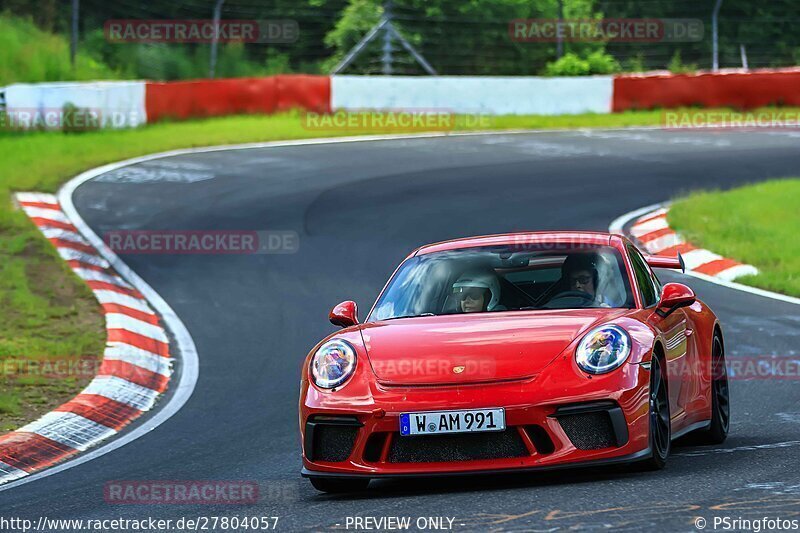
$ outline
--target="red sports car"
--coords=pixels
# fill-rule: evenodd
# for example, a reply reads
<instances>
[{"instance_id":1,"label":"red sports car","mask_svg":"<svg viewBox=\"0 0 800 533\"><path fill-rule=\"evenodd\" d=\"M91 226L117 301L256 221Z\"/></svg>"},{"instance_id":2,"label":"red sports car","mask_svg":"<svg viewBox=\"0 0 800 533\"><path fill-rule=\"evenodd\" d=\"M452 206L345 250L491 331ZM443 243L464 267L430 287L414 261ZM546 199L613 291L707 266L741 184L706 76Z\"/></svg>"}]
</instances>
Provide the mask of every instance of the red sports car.
<instances>
[{"instance_id":1,"label":"red sports car","mask_svg":"<svg viewBox=\"0 0 800 533\"><path fill-rule=\"evenodd\" d=\"M717 317L685 284L659 282L651 267L682 269L682 259L643 255L627 238L618 235L584 232L512 233L429 244L413 251L393 274L364 322L359 322L355 302L342 302L330 312L330 322L345 328L329 336L312 349L301 374L300 427L303 450L303 473L319 491L338 492L365 489L370 479L494 472L638 462L650 469L664 468L673 440L692 431L709 443L721 443L727 436L730 413L723 336Z\"/></svg>"}]
</instances>

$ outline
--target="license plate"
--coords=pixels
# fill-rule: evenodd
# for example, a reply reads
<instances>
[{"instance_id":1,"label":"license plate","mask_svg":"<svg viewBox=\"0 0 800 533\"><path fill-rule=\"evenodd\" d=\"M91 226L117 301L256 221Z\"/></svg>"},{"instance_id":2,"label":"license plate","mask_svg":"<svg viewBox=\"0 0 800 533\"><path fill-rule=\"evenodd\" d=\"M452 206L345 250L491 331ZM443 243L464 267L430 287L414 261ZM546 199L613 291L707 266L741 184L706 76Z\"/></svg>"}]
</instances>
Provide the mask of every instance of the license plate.
<instances>
[{"instance_id":1,"label":"license plate","mask_svg":"<svg viewBox=\"0 0 800 533\"><path fill-rule=\"evenodd\" d=\"M502 408L489 409L406 413L400 415L400 432L402 436L425 435L457 433L500 431L505 430L505 414Z\"/></svg>"}]
</instances>

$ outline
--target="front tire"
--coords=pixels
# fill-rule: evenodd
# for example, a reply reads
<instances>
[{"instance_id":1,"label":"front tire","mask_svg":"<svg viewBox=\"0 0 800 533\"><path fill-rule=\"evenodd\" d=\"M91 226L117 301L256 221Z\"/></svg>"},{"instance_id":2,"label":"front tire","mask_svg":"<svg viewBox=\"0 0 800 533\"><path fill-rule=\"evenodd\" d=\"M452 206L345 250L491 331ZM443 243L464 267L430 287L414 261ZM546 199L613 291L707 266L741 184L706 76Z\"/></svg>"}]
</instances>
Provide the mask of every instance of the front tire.
<instances>
[{"instance_id":1,"label":"front tire","mask_svg":"<svg viewBox=\"0 0 800 533\"><path fill-rule=\"evenodd\" d=\"M369 484L369 478L364 479L358 478L343 478L345 479L332 478L310 477L310 481L314 488L322 492L334 494L349 493L366 490Z\"/></svg>"},{"instance_id":2,"label":"front tire","mask_svg":"<svg viewBox=\"0 0 800 533\"><path fill-rule=\"evenodd\" d=\"M649 405L649 439L652 456L642 463L643 469L652 471L664 469L671 449L671 425L666 367L662 360L654 354L651 361Z\"/></svg>"}]
</instances>

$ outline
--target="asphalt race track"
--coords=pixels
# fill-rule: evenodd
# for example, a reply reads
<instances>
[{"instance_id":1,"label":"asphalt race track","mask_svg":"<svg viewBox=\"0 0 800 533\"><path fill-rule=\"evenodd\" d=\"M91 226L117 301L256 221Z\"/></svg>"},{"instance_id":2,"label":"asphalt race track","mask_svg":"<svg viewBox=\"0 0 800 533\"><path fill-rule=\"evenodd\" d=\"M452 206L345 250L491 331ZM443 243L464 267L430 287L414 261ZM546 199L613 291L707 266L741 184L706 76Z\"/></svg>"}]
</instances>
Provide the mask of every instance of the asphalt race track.
<instances>
[{"instance_id":1,"label":"asphalt race track","mask_svg":"<svg viewBox=\"0 0 800 533\"><path fill-rule=\"evenodd\" d=\"M279 516L278 531L344 528L348 516L451 517L457 530L665 529L693 532L695 517L800 518L800 388L797 380L732 380L732 425L730 439L720 448L676 447L665 472L642 473L618 468L449 480L372 483L370 492L356 496L323 496L301 478L297 412L300 364L310 347L335 328L326 321L329 309L343 299L357 300L363 318L386 279L409 251L420 244L463 236L522 230L571 229L607 230L610 221L621 214L697 188L724 188L764 179L800 175L800 134L784 132L581 131L577 132L479 135L277 147L176 156L107 175L81 186L74 196L77 209L99 235L115 230L290 230L300 235L297 254L225 255L127 255L122 258L164 297L186 324L197 345L201 373L193 396L181 411L148 435L86 464L0 493L2 516L65 518L177 518L189 516ZM729 358L765 355L798 356L799 307L687 278L687 282L721 316ZM253 506L108 505L102 491L108 480L163 480L254 480L260 484L261 501ZM680 274L663 273L662 279L679 279Z\"/></svg>"}]
</instances>

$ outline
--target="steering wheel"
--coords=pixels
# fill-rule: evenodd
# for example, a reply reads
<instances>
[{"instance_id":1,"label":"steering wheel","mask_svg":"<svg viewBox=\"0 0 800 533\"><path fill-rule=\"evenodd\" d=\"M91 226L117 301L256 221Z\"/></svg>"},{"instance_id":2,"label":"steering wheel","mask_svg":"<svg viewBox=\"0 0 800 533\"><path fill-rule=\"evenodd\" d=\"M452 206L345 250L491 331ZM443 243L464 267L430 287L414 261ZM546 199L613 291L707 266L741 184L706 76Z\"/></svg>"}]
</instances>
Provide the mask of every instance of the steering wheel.
<instances>
[{"instance_id":1,"label":"steering wheel","mask_svg":"<svg viewBox=\"0 0 800 533\"><path fill-rule=\"evenodd\" d=\"M594 296L586 292L574 290L569 290L558 293L548 300L543 307L548 307L546 308L554 307L558 308L558 306L552 306L552 304L558 300L566 300L572 298L583 300L582 304L585 305L593 301L594 301Z\"/></svg>"}]
</instances>

